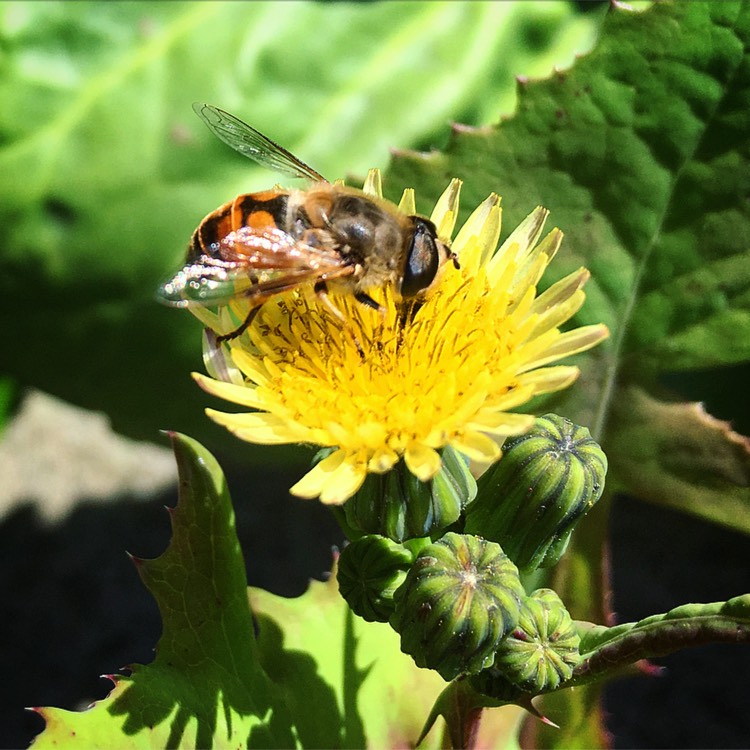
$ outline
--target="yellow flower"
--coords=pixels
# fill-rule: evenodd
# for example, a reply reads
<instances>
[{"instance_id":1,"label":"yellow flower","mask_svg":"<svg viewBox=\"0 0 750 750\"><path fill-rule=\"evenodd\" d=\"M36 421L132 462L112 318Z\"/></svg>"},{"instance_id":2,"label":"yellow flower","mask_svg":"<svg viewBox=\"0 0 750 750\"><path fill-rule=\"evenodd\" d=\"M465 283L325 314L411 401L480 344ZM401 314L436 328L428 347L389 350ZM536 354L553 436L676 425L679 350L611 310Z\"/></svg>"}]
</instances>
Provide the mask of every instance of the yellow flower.
<instances>
[{"instance_id":1,"label":"yellow flower","mask_svg":"<svg viewBox=\"0 0 750 750\"><path fill-rule=\"evenodd\" d=\"M500 458L503 439L529 430L535 417L511 411L537 395L563 389L576 379L579 368L551 364L593 346L609 335L604 325L585 326L562 334L558 328L578 310L584 301L583 285L590 275L583 267L537 296L536 286L563 238L556 228L539 241L548 211L538 206L493 254L500 234L500 199L493 193L475 211L452 242L461 270L447 264L439 286L408 322L404 322L388 288L372 294L387 309L385 316L347 296L332 296L333 302L345 315L351 330L347 332L310 289L304 288L267 301L246 333L224 345L217 367L215 350L206 362L215 378L193 375L208 393L254 410L246 413L226 413L209 409L206 414L244 440L261 444L306 443L335 449L290 489L293 494L339 505L356 493L369 472L384 473L403 459L408 470L425 482L441 469L440 449L450 445L473 461L488 464ZM450 240L458 211L460 181L454 180L437 204L431 217L442 239ZM241 300L216 316L203 310L199 317L214 330L229 331L246 317ZM364 186L367 193L380 194L379 174L373 170ZM406 190L399 208L415 214L413 191ZM361 356L352 333L365 353Z\"/></svg>"}]
</instances>

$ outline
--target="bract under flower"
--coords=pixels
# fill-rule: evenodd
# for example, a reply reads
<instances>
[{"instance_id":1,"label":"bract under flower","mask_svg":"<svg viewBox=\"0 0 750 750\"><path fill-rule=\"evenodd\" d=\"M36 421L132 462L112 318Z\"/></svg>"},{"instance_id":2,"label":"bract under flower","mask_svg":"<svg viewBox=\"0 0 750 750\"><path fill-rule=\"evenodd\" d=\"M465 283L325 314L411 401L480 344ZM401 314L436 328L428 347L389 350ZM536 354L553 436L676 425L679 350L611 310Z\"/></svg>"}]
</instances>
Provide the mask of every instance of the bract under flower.
<instances>
[{"instance_id":1,"label":"bract under flower","mask_svg":"<svg viewBox=\"0 0 750 750\"><path fill-rule=\"evenodd\" d=\"M511 411L537 395L565 388L577 378L578 368L552 364L595 345L609 335L605 325L586 326L563 333L558 328L582 306L588 271L582 267L537 296L536 286L563 239L557 228L540 240L548 211L538 206L495 252L500 230L500 199L493 193L478 207L451 243L461 268L446 265L438 289L405 317L389 288L369 292L386 310L385 316L347 296L332 295L332 301L347 319L348 331L310 289L303 288L267 301L246 333L224 345L223 363L216 367L216 351L207 363L215 378L194 374L197 381L209 393L254 410L245 414L206 410L210 417L244 440L261 444L306 443L335 449L290 489L293 494L334 504L343 503L359 489L368 472L388 472L400 459L421 481L429 481L441 468L440 449L449 445L476 462L489 463L499 459L504 438L528 431L535 417ZM431 215L442 239L450 240L458 211L459 181L453 180ZM216 330L231 330L248 312L240 300L217 315L203 311L201 319ZM413 192L406 190L400 208L413 213ZM373 173L364 187L379 194L379 176Z\"/></svg>"}]
</instances>

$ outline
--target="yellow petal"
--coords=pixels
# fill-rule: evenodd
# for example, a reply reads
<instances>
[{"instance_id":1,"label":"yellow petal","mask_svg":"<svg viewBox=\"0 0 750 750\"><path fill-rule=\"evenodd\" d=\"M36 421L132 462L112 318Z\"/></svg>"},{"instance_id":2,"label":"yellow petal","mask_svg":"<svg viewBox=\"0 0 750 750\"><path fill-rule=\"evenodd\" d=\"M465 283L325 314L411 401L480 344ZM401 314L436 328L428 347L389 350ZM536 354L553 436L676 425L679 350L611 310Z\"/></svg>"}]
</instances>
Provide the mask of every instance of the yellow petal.
<instances>
[{"instance_id":1,"label":"yellow petal","mask_svg":"<svg viewBox=\"0 0 750 750\"><path fill-rule=\"evenodd\" d=\"M560 335L551 345L547 347L533 360L526 362L519 372L525 372L540 367L549 363L587 350L609 337L609 329L604 324L597 324L578 328Z\"/></svg>"},{"instance_id":2,"label":"yellow petal","mask_svg":"<svg viewBox=\"0 0 750 750\"><path fill-rule=\"evenodd\" d=\"M193 372L192 376L202 389L212 395L243 406L259 409L263 409L267 406L264 400L258 396L255 388L244 385L237 385L209 378L199 373Z\"/></svg>"},{"instance_id":3,"label":"yellow petal","mask_svg":"<svg viewBox=\"0 0 750 750\"><path fill-rule=\"evenodd\" d=\"M533 426L535 419L532 415L512 413L495 413L489 412L478 416L466 425L469 429L491 434L504 437L523 434L529 430Z\"/></svg>"},{"instance_id":4,"label":"yellow petal","mask_svg":"<svg viewBox=\"0 0 750 750\"><path fill-rule=\"evenodd\" d=\"M346 457L346 451L338 450L319 462L295 484L290 489L291 494L302 498L311 499L319 496L328 481L340 467Z\"/></svg>"},{"instance_id":5,"label":"yellow petal","mask_svg":"<svg viewBox=\"0 0 750 750\"><path fill-rule=\"evenodd\" d=\"M567 387L575 381L580 373L579 367L558 365L556 366L536 369L518 376L517 383L522 386L528 386L532 388L535 395L553 392Z\"/></svg>"},{"instance_id":6,"label":"yellow petal","mask_svg":"<svg viewBox=\"0 0 750 750\"><path fill-rule=\"evenodd\" d=\"M501 273L500 268L513 261L520 266L524 265L527 254L534 247L540 236L549 213L547 209L537 206L509 236L494 255L489 264L489 269L493 278Z\"/></svg>"},{"instance_id":7,"label":"yellow petal","mask_svg":"<svg viewBox=\"0 0 750 750\"><path fill-rule=\"evenodd\" d=\"M235 365L228 347L217 343L217 337L214 330L206 328L203 333L202 340L203 362L206 370L213 379L236 384L245 387L245 380L241 372Z\"/></svg>"},{"instance_id":8,"label":"yellow petal","mask_svg":"<svg viewBox=\"0 0 750 750\"><path fill-rule=\"evenodd\" d=\"M523 264L519 266L509 286L509 292L514 298L518 298L531 289L536 296L536 286L543 275L549 262L549 258L543 253L539 251L537 247L530 251ZM493 275L490 275L491 283L495 284L496 282ZM509 305L509 311L514 309L513 305Z\"/></svg>"},{"instance_id":9,"label":"yellow petal","mask_svg":"<svg viewBox=\"0 0 750 750\"><path fill-rule=\"evenodd\" d=\"M390 450L386 445L377 449L368 462L368 470L374 473L384 473L392 468L399 460L399 456L395 451Z\"/></svg>"},{"instance_id":10,"label":"yellow petal","mask_svg":"<svg viewBox=\"0 0 750 750\"><path fill-rule=\"evenodd\" d=\"M406 188L403 193L400 201L398 207L401 212L410 216L416 214L415 192L413 188Z\"/></svg>"},{"instance_id":11,"label":"yellow petal","mask_svg":"<svg viewBox=\"0 0 750 750\"><path fill-rule=\"evenodd\" d=\"M451 236L455 225L458 213L460 191L463 183L460 179L454 178L438 200L430 218L436 227L438 236L441 240L450 241Z\"/></svg>"},{"instance_id":12,"label":"yellow petal","mask_svg":"<svg viewBox=\"0 0 750 750\"><path fill-rule=\"evenodd\" d=\"M579 290L581 289L590 276L590 272L585 268L581 267L576 271L563 278L551 286L536 298L531 311L542 314L556 306L565 302Z\"/></svg>"},{"instance_id":13,"label":"yellow petal","mask_svg":"<svg viewBox=\"0 0 750 750\"><path fill-rule=\"evenodd\" d=\"M564 234L559 228L556 227L543 238L539 244L540 251L546 255L550 261L555 257L563 240Z\"/></svg>"},{"instance_id":14,"label":"yellow petal","mask_svg":"<svg viewBox=\"0 0 750 750\"><path fill-rule=\"evenodd\" d=\"M411 443L406 449L404 453L404 458L406 465L410 472L423 482L429 481L432 478L439 472L442 464L440 456L435 450L420 443Z\"/></svg>"},{"instance_id":15,"label":"yellow petal","mask_svg":"<svg viewBox=\"0 0 750 750\"><path fill-rule=\"evenodd\" d=\"M491 408L498 411L507 411L527 402L533 396L535 392L531 384L521 382L521 378L518 378L516 387L504 394L494 397L491 401Z\"/></svg>"},{"instance_id":16,"label":"yellow petal","mask_svg":"<svg viewBox=\"0 0 750 750\"><path fill-rule=\"evenodd\" d=\"M374 449L385 444L388 434L387 428L384 424L371 421L367 421L357 426L356 433L357 438L366 448Z\"/></svg>"},{"instance_id":17,"label":"yellow petal","mask_svg":"<svg viewBox=\"0 0 750 750\"><path fill-rule=\"evenodd\" d=\"M454 448L465 455L472 460L487 463L497 460L501 454L500 446L493 440L483 433L475 431L467 430L459 437L452 439L450 443Z\"/></svg>"},{"instance_id":18,"label":"yellow petal","mask_svg":"<svg viewBox=\"0 0 750 750\"><path fill-rule=\"evenodd\" d=\"M582 290L578 290L566 300L557 304L556 306L539 315L533 328L530 335L535 336L553 328L557 328L572 317L581 307L585 300L585 294Z\"/></svg>"},{"instance_id":19,"label":"yellow petal","mask_svg":"<svg viewBox=\"0 0 750 750\"><path fill-rule=\"evenodd\" d=\"M458 255L462 268L473 274L479 266L483 265L492 254L497 246L501 227L501 218L500 197L493 192L472 214L460 230L453 243L453 249Z\"/></svg>"},{"instance_id":20,"label":"yellow petal","mask_svg":"<svg viewBox=\"0 0 750 750\"><path fill-rule=\"evenodd\" d=\"M249 442L260 444L284 444L310 441L309 430L303 426L267 412L234 414L221 412L211 409L205 409L206 413L212 420L228 429L240 438Z\"/></svg>"},{"instance_id":21,"label":"yellow petal","mask_svg":"<svg viewBox=\"0 0 750 750\"><path fill-rule=\"evenodd\" d=\"M236 345L231 348L231 355L233 360L236 365L245 376L258 385L271 386L266 369L260 361L243 347Z\"/></svg>"},{"instance_id":22,"label":"yellow petal","mask_svg":"<svg viewBox=\"0 0 750 750\"><path fill-rule=\"evenodd\" d=\"M381 174L379 169L370 169L368 173L362 189L365 194L375 196L381 198L383 197L382 188L382 183Z\"/></svg>"},{"instance_id":23,"label":"yellow petal","mask_svg":"<svg viewBox=\"0 0 750 750\"><path fill-rule=\"evenodd\" d=\"M348 456L328 477L320 494L321 503L332 505L338 505L342 504L359 490L367 475L366 465L353 456Z\"/></svg>"}]
</instances>

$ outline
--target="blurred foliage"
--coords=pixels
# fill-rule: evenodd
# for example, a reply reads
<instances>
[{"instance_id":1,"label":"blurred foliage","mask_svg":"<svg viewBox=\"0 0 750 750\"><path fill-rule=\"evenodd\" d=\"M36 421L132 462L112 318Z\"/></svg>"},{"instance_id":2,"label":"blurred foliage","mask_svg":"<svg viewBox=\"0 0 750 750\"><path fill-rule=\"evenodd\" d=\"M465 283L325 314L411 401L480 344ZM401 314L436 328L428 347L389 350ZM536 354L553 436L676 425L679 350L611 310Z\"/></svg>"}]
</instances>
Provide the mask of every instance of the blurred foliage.
<instances>
[{"instance_id":1,"label":"blurred foliage","mask_svg":"<svg viewBox=\"0 0 750 750\"><path fill-rule=\"evenodd\" d=\"M10 377L0 375L0 437L6 425L7 417L10 415L13 402L16 395L16 389L15 384Z\"/></svg>"},{"instance_id":2,"label":"blurred foliage","mask_svg":"<svg viewBox=\"0 0 750 750\"><path fill-rule=\"evenodd\" d=\"M333 178L385 165L390 146L430 148L446 138L450 119L485 125L513 108L515 74L544 75L555 65L565 65L593 42L599 14L577 14L573 5L554 2L498 3L395 2L391 3L229 2L3 2L0 7L0 220L3 226L0 325L19 334L9 337L0 372L85 407L105 410L119 432L153 440L161 427L178 429L249 455L254 451L229 439L201 413L209 401L189 379L189 370L200 369L200 325L185 312L161 308L154 300L154 290L179 264L191 232L206 213L238 194L268 187L279 179L240 157L213 137L191 111L192 101L209 101L237 114Z\"/></svg>"}]
</instances>

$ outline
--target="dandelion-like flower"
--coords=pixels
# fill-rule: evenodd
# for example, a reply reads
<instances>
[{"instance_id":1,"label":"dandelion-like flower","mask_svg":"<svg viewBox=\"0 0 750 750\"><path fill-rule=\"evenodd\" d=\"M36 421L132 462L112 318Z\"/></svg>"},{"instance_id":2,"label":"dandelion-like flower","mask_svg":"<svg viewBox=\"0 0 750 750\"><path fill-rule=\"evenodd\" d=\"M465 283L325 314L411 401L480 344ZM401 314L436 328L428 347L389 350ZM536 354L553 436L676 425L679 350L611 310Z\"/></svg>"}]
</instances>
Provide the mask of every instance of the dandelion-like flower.
<instances>
[{"instance_id":1,"label":"dandelion-like flower","mask_svg":"<svg viewBox=\"0 0 750 750\"><path fill-rule=\"evenodd\" d=\"M450 244L461 266L446 265L437 290L405 316L389 288L367 292L385 308L385 314L360 304L353 297L332 295L332 301L345 316L349 331L307 287L267 300L246 333L225 344L219 368L206 361L213 378L194 374L200 385L211 394L254 410L246 413L227 413L209 409L206 414L242 439L259 444L307 443L333 449L290 489L294 495L339 505L356 493L369 473L386 473L400 461L421 481L431 480L441 469L441 449L451 446L472 461L488 464L500 458L503 439L526 432L534 424L534 416L512 411L537 395L564 389L578 377L578 367L552 364L593 346L609 335L605 325L584 326L564 333L558 328L582 306L588 271L582 267L537 296L537 283L562 242L562 232L555 228L540 240L548 211L538 206L494 253L500 235L500 198L493 193L477 208ZM457 216L460 181L454 180L439 200L431 216L441 239L450 242ZM197 313L214 330L230 330L248 314L241 297L217 316L202 309ZM406 190L399 206L406 214L415 214L413 190ZM380 196L379 173L370 172L364 192Z\"/></svg>"}]
</instances>

